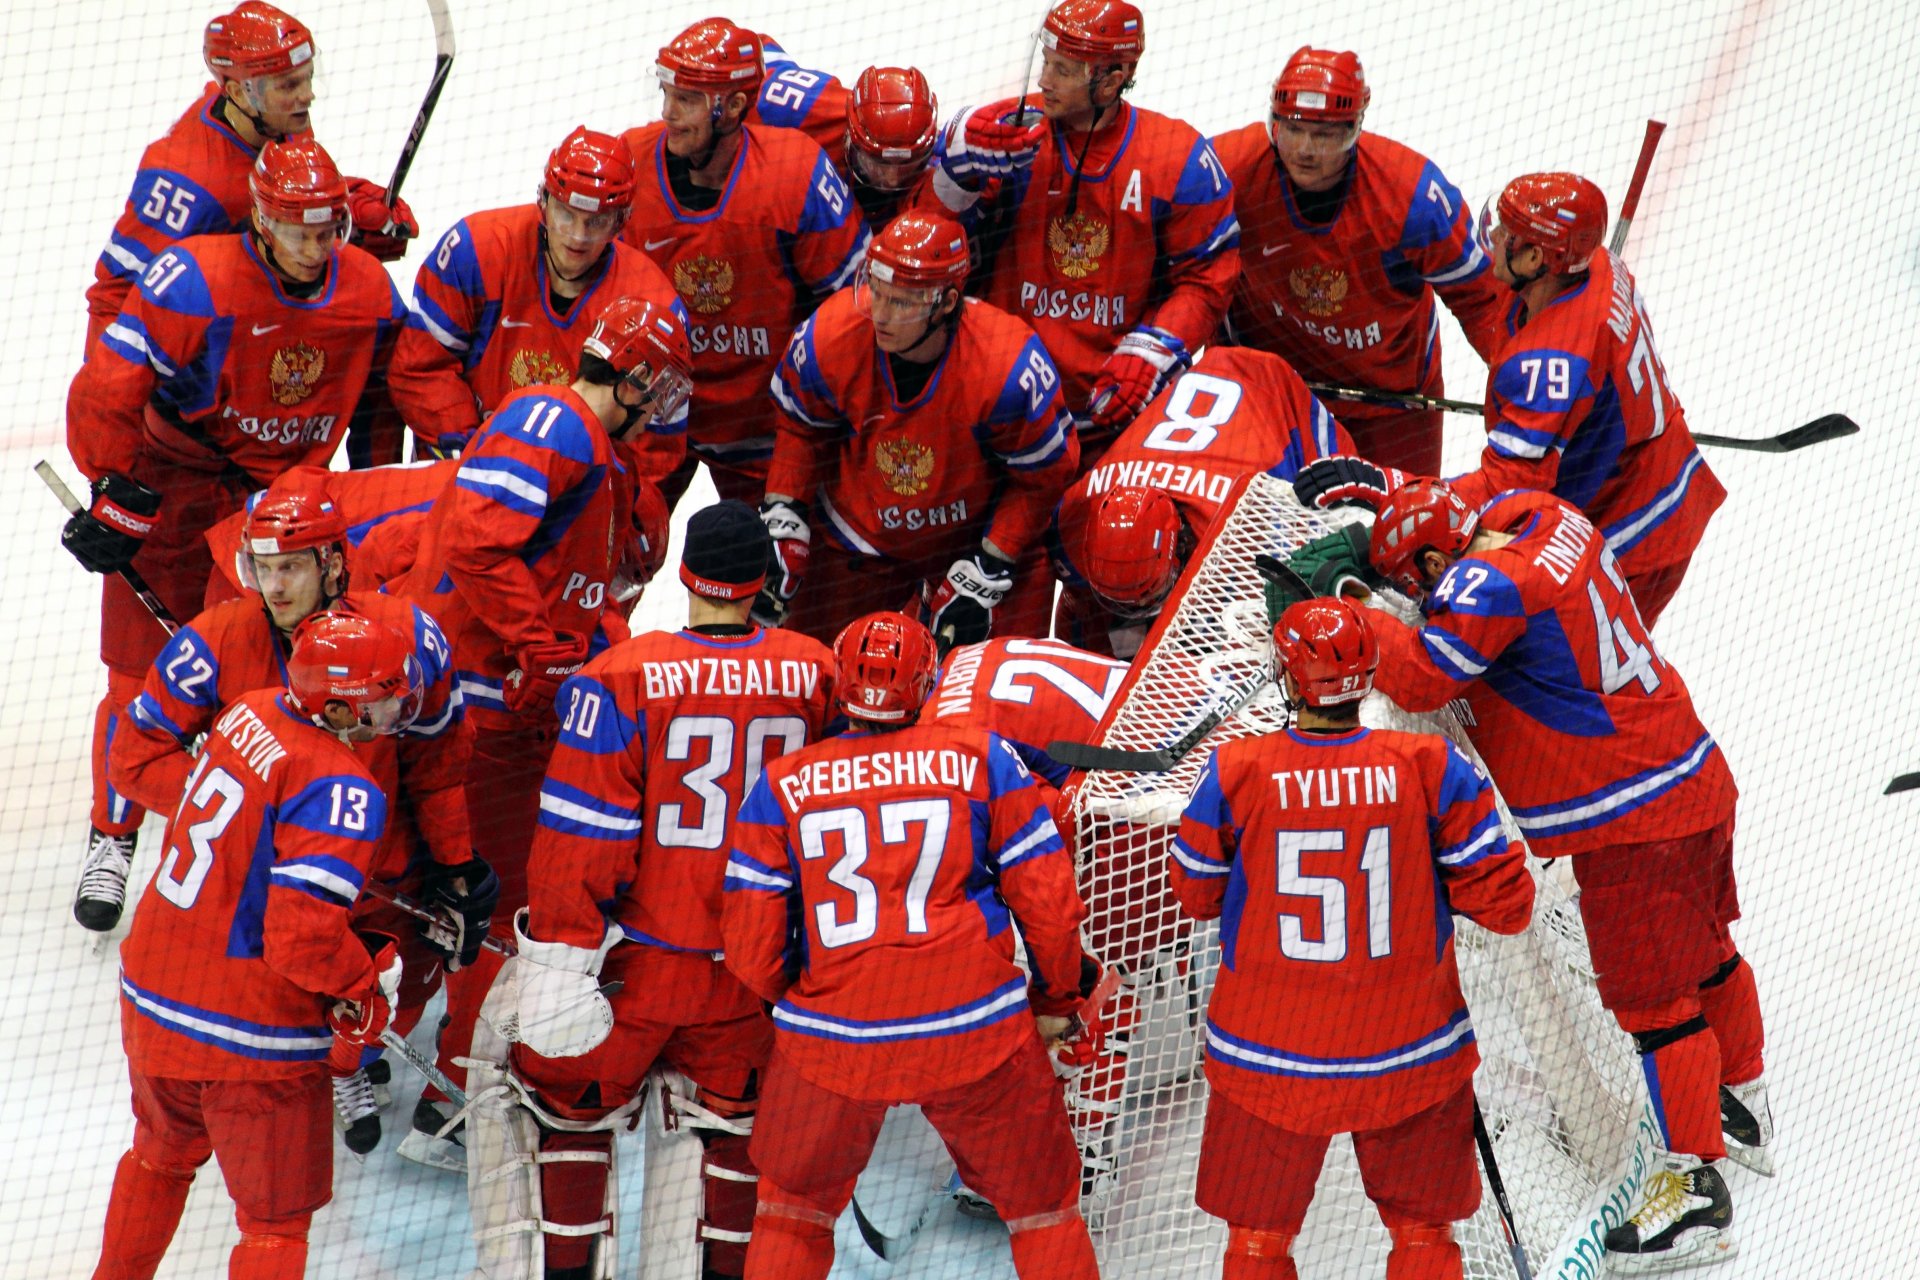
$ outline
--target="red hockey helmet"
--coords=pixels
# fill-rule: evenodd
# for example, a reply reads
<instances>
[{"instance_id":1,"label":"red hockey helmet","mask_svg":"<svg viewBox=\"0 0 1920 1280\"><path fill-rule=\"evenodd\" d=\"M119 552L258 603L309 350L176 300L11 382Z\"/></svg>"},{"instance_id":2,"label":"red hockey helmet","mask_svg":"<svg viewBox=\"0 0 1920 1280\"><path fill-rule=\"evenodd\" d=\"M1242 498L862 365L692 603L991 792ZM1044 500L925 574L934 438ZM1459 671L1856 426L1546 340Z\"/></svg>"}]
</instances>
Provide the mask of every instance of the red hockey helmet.
<instances>
[{"instance_id":1,"label":"red hockey helmet","mask_svg":"<svg viewBox=\"0 0 1920 1280\"><path fill-rule=\"evenodd\" d=\"M937 100L923 74L916 68L868 67L856 81L849 100L847 134L849 162L859 176L871 184L887 190L904 190L919 176L933 151L937 135Z\"/></svg>"},{"instance_id":2,"label":"red hockey helmet","mask_svg":"<svg viewBox=\"0 0 1920 1280\"><path fill-rule=\"evenodd\" d=\"M608 210L627 212L632 207L636 185L636 169L631 149L623 137L592 131L583 126L577 126L549 156L539 193L582 213L593 214Z\"/></svg>"},{"instance_id":3,"label":"red hockey helmet","mask_svg":"<svg viewBox=\"0 0 1920 1280\"><path fill-rule=\"evenodd\" d=\"M380 734L398 734L414 723L424 695L424 676L409 639L385 624L359 615L323 610L306 618L294 631L292 650L286 664L288 697L296 710L323 724L322 714L330 701L346 704L359 724Z\"/></svg>"},{"instance_id":4,"label":"red hockey helmet","mask_svg":"<svg viewBox=\"0 0 1920 1280\"><path fill-rule=\"evenodd\" d=\"M836 702L848 718L893 723L915 720L931 689L936 673L936 644L924 624L898 612L876 612L853 621L838 635L833 648L838 671Z\"/></svg>"},{"instance_id":5,"label":"red hockey helmet","mask_svg":"<svg viewBox=\"0 0 1920 1280\"><path fill-rule=\"evenodd\" d=\"M269 488L255 495L243 524L241 545L236 558L236 570L243 585L250 590L260 590L252 561L255 555L276 555L309 549L318 553L334 546L345 556L347 537L347 520L325 491L327 470L317 467L296 467L277 478ZM336 594L345 590L345 579L333 587Z\"/></svg>"},{"instance_id":6,"label":"red hockey helmet","mask_svg":"<svg viewBox=\"0 0 1920 1280\"><path fill-rule=\"evenodd\" d=\"M1305 45L1290 57L1272 87L1270 110L1274 117L1315 122L1340 123L1357 122L1368 106L1371 96L1359 58L1353 52L1320 50Z\"/></svg>"},{"instance_id":7,"label":"red hockey helmet","mask_svg":"<svg viewBox=\"0 0 1920 1280\"><path fill-rule=\"evenodd\" d=\"M282 10L260 0L244 0L232 12L209 21L203 36L203 61L216 81L242 80L281 74L312 62L317 51L309 28Z\"/></svg>"},{"instance_id":8,"label":"red hockey helmet","mask_svg":"<svg viewBox=\"0 0 1920 1280\"><path fill-rule=\"evenodd\" d=\"M1273 631L1276 660L1294 684L1296 706L1328 707L1361 700L1370 692L1379 659L1379 645L1363 609L1348 599L1323 597L1295 603L1282 614Z\"/></svg>"},{"instance_id":9,"label":"red hockey helmet","mask_svg":"<svg viewBox=\"0 0 1920 1280\"><path fill-rule=\"evenodd\" d=\"M1179 544L1184 523L1175 502L1159 489L1122 485L1102 494L1086 522L1075 558L1092 591L1106 604L1122 606L1120 611L1138 615L1161 604L1183 568Z\"/></svg>"},{"instance_id":10,"label":"red hockey helmet","mask_svg":"<svg viewBox=\"0 0 1920 1280\"><path fill-rule=\"evenodd\" d=\"M745 94L751 100L756 96L765 74L762 36L721 16L695 22L659 51L654 73L661 82L681 89L713 95Z\"/></svg>"},{"instance_id":11,"label":"red hockey helmet","mask_svg":"<svg viewBox=\"0 0 1920 1280\"><path fill-rule=\"evenodd\" d=\"M1478 515L1441 480L1423 477L1411 480L1394 491L1378 513L1369 538L1369 559L1374 567L1417 601L1427 589L1416 562L1419 552L1436 549L1451 559L1462 554L1477 528Z\"/></svg>"},{"instance_id":12,"label":"red hockey helmet","mask_svg":"<svg viewBox=\"0 0 1920 1280\"><path fill-rule=\"evenodd\" d=\"M248 179L255 209L269 221L298 225L345 224L349 216L346 182L325 149L309 135L293 139L267 141L255 163Z\"/></svg>"},{"instance_id":13,"label":"red hockey helmet","mask_svg":"<svg viewBox=\"0 0 1920 1280\"><path fill-rule=\"evenodd\" d=\"M1144 23L1141 10L1127 0L1063 0L1047 13L1040 35L1043 46L1066 58L1096 66L1136 64L1144 51Z\"/></svg>"},{"instance_id":14,"label":"red hockey helmet","mask_svg":"<svg viewBox=\"0 0 1920 1280\"><path fill-rule=\"evenodd\" d=\"M864 270L874 280L907 289L937 290L962 286L970 268L966 234L957 221L940 213L909 209L895 218L870 244Z\"/></svg>"},{"instance_id":15,"label":"red hockey helmet","mask_svg":"<svg viewBox=\"0 0 1920 1280\"><path fill-rule=\"evenodd\" d=\"M594 355L610 364L621 380L645 392L640 409L661 421L671 420L686 403L693 387L690 343L683 325L671 309L645 299L622 297L607 305L597 317L594 328L582 344L582 355Z\"/></svg>"},{"instance_id":16,"label":"red hockey helmet","mask_svg":"<svg viewBox=\"0 0 1920 1280\"><path fill-rule=\"evenodd\" d=\"M1546 268L1556 274L1573 274L1587 270L1591 256L1602 244L1609 216L1606 198L1598 186L1581 176L1566 172L1526 174L1509 182L1497 200L1499 223L1516 246L1536 246L1544 252Z\"/></svg>"}]
</instances>

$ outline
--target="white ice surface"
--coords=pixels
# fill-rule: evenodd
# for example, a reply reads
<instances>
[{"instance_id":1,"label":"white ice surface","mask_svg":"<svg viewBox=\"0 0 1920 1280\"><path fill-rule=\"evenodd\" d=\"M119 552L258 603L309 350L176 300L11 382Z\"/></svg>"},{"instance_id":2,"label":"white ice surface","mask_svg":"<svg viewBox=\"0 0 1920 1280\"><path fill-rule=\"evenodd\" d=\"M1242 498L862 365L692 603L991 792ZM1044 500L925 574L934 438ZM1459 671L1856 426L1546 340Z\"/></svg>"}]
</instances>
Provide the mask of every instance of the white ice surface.
<instances>
[{"instance_id":1,"label":"white ice surface","mask_svg":"<svg viewBox=\"0 0 1920 1280\"><path fill-rule=\"evenodd\" d=\"M1534 168L1574 168L1597 178L1617 204L1650 114L1671 124L1628 254L1647 293L1670 379L1696 431L1765 436L1837 409L1861 422L1863 435L1787 457L1713 451L1710 462L1731 490L1659 635L1740 778L1741 947L1755 964L1766 1013L1781 1175L1770 1184L1733 1169L1741 1254L1719 1276L1910 1275L1920 1175L1908 1153L1920 1019L1920 893L1905 864L1920 833L1920 796L1880 797L1889 776L1920 767L1915 591L1920 587L1920 451L1906 422L1920 373L1920 249L1911 124L1920 110L1920 63L1910 8L1888 0L1603 0L1598 4L1320 0L1270 7L1194 0L1148 7L1149 50L1135 98L1215 132L1261 117L1267 81L1299 43L1360 49L1375 90L1369 126L1433 155L1477 207L1508 176ZM7 5L0 22L0 555L0 795L0 1278L78 1277L93 1267L115 1160L131 1132L111 957L96 960L67 912L86 822L88 733L100 675L94 587L56 547L57 510L27 468L42 455L61 462L64 390L80 356L84 286L140 150L197 92L201 3ZM461 214L530 197L544 153L576 122L617 129L655 117L652 51L708 6L454 1L461 56L406 193L432 238ZM851 77L870 62L917 61L951 107L1017 88L1040 3L853 5L773 0L735 13L776 34L803 62ZM345 168L384 181L432 62L423 5L312 0L296 7L319 34L326 76L315 124ZM336 1201L317 1218L309 1276L456 1277L470 1258L458 1183L395 1160L391 1139L363 1168L339 1151ZM895 1276L1010 1275L1003 1233L947 1210ZM211 1167L197 1186L162 1276L217 1274L236 1232ZM903 1126L865 1184L904 1203L935 1178ZM1449 323L1452 394L1476 395L1482 373ZM1447 447L1454 470L1471 464L1480 425L1451 419ZM648 593L642 623L678 622L671 577ZM842 1223L840 1275L882 1275ZM403 1093L388 1124L404 1123L415 1086L396 1068ZM152 825L138 873L151 874Z\"/></svg>"}]
</instances>

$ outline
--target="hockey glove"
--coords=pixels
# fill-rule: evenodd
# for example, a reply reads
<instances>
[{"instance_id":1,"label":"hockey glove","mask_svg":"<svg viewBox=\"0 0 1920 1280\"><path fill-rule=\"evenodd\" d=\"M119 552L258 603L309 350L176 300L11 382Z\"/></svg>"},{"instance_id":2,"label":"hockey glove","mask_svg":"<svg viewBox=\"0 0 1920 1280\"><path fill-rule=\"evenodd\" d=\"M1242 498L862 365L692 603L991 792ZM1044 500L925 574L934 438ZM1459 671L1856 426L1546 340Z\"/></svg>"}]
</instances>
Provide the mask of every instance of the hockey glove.
<instances>
[{"instance_id":1,"label":"hockey glove","mask_svg":"<svg viewBox=\"0 0 1920 1280\"><path fill-rule=\"evenodd\" d=\"M1368 560L1369 530L1364 524L1352 523L1303 545L1289 557L1287 564L1306 581L1317 597L1343 594L1343 588L1355 583L1369 590L1385 582L1372 569Z\"/></svg>"},{"instance_id":2,"label":"hockey glove","mask_svg":"<svg viewBox=\"0 0 1920 1280\"><path fill-rule=\"evenodd\" d=\"M510 672L503 682L503 697L508 710L515 715L543 715L552 713L555 698L561 685L580 670L587 658L588 642L585 637L562 632L551 640L522 645L515 650L516 669Z\"/></svg>"},{"instance_id":3,"label":"hockey glove","mask_svg":"<svg viewBox=\"0 0 1920 1280\"><path fill-rule=\"evenodd\" d=\"M161 503L161 494L125 476L110 473L93 482L91 508L71 515L61 534L62 545L90 572L110 575L129 567L155 526Z\"/></svg>"},{"instance_id":4,"label":"hockey glove","mask_svg":"<svg viewBox=\"0 0 1920 1280\"><path fill-rule=\"evenodd\" d=\"M757 597L751 612L753 620L767 627L778 627L784 623L805 573L810 555L811 533L805 510L799 505L784 498L763 503L758 514L772 539L773 556L766 584Z\"/></svg>"},{"instance_id":5,"label":"hockey glove","mask_svg":"<svg viewBox=\"0 0 1920 1280\"><path fill-rule=\"evenodd\" d=\"M419 235L419 226L406 202L396 197L389 202L386 189L364 178L349 178L347 198L350 217L353 225L351 241L383 263L404 257L407 241Z\"/></svg>"},{"instance_id":6,"label":"hockey glove","mask_svg":"<svg viewBox=\"0 0 1920 1280\"><path fill-rule=\"evenodd\" d=\"M443 461L459 457L467 447L474 433L469 431L451 431L442 433L430 441L416 434L416 461L427 459Z\"/></svg>"},{"instance_id":7,"label":"hockey glove","mask_svg":"<svg viewBox=\"0 0 1920 1280\"><path fill-rule=\"evenodd\" d=\"M434 923L422 923L420 927L426 946L440 958L447 972L455 972L475 962L489 933L493 913L500 894L500 883L490 866L476 854L465 863L453 865L430 861L422 875L421 898L428 910L439 917Z\"/></svg>"},{"instance_id":8,"label":"hockey glove","mask_svg":"<svg viewBox=\"0 0 1920 1280\"><path fill-rule=\"evenodd\" d=\"M984 641L990 635L992 612L1012 589L1015 564L983 549L976 556L954 561L943 581L932 593L926 604L928 625L942 653L955 647Z\"/></svg>"},{"instance_id":9,"label":"hockey glove","mask_svg":"<svg viewBox=\"0 0 1920 1280\"><path fill-rule=\"evenodd\" d=\"M1362 458L1350 456L1334 456L1314 461L1301 470L1293 481L1294 492L1301 504L1309 508L1330 509L1341 507L1360 507L1377 512L1390 494L1413 477L1396 468L1382 468Z\"/></svg>"},{"instance_id":10,"label":"hockey glove","mask_svg":"<svg viewBox=\"0 0 1920 1280\"><path fill-rule=\"evenodd\" d=\"M328 1025L336 1037L350 1044L364 1046L376 1042L393 1018L396 994L402 977L402 959L392 941L384 941L373 957L374 974L360 991L335 1002L327 1016Z\"/></svg>"},{"instance_id":11,"label":"hockey glove","mask_svg":"<svg viewBox=\"0 0 1920 1280\"><path fill-rule=\"evenodd\" d=\"M990 107L963 109L949 123L940 167L959 187L977 193L988 179L1009 177L1032 164L1047 128L1043 117L1035 113L1030 118L1017 108L1005 116L996 115ZM1023 118L1031 119L1031 123L1017 123Z\"/></svg>"},{"instance_id":12,"label":"hockey glove","mask_svg":"<svg viewBox=\"0 0 1920 1280\"><path fill-rule=\"evenodd\" d=\"M597 980L608 952L623 936L612 924L596 949L535 941L525 933L528 915L524 908L515 918L518 1009L517 1032L520 1042L533 1052L547 1058L575 1057L592 1051L605 1041L615 1022L611 1006Z\"/></svg>"},{"instance_id":13,"label":"hockey glove","mask_svg":"<svg viewBox=\"0 0 1920 1280\"><path fill-rule=\"evenodd\" d=\"M1082 956L1082 1004L1067 1016L1036 1015L1036 1024L1057 1078L1064 1080L1077 1076L1098 1059L1104 1050L1106 1037L1105 1010L1107 999L1100 991L1107 969L1096 960Z\"/></svg>"},{"instance_id":14,"label":"hockey glove","mask_svg":"<svg viewBox=\"0 0 1920 1280\"><path fill-rule=\"evenodd\" d=\"M1160 389L1168 378L1184 365L1184 359L1163 337L1150 330L1140 328L1123 337L1098 374L1089 399L1089 418L1096 427L1116 430L1129 424Z\"/></svg>"}]
</instances>

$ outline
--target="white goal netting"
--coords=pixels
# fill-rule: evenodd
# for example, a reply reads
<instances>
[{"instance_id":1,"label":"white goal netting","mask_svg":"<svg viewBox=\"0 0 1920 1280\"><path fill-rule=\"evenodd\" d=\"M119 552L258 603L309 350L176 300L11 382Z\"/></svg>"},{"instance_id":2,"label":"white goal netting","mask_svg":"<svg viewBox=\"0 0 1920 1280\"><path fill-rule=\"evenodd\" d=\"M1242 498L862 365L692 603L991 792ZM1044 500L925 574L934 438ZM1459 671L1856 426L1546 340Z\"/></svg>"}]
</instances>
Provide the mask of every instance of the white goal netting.
<instances>
[{"instance_id":1,"label":"white goal netting","mask_svg":"<svg viewBox=\"0 0 1920 1280\"><path fill-rule=\"evenodd\" d=\"M1286 712L1270 676L1270 647L1256 553L1280 554L1337 526L1334 516L1302 510L1286 483L1256 475L1196 555L1103 727L1099 745L1126 750L1162 749L1191 731L1211 709L1251 698L1166 774L1091 773L1074 794L1074 822L1092 949L1136 974L1132 1011L1118 1004L1122 1065L1081 1077L1076 1116L1094 1168L1086 1203L1106 1275L1159 1277L1216 1275L1226 1235L1224 1225L1193 1211L1193 1190L1207 1090L1201 1070L1205 1007L1220 960L1217 926L1184 919L1167 886L1164 867L1182 806L1213 747L1228 739L1284 728ZM1598 1004L1576 907L1555 869L1534 861L1539 899L1528 931L1505 939L1460 919L1456 943L1461 974L1483 1060L1474 1082L1524 1244L1538 1276L1591 1274L1603 1225L1615 1222L1651 1141L1642 1086L1629 1041ZM1361 1190L1349 1140L1335 1141L1295 1254L1303 1275L1377 1275L1383 1273L1389 1238ZM1476 1217L1458 1232L1469 1277L1511 1278L1513 1266L1490 1189ZM1412 717L1375 693L1362 708L1368 725L1443 731L1468 746L1452 714Z\"/></svg>"}]
</instances>

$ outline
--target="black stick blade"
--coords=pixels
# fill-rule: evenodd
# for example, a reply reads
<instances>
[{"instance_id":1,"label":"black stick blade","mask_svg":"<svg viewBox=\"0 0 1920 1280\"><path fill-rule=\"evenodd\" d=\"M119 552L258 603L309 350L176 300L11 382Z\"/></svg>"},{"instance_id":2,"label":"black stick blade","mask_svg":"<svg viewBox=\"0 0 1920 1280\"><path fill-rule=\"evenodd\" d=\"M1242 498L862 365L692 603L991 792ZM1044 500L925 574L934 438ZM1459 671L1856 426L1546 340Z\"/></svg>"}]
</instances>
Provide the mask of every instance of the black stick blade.
<instances>
[{"instance_id":1,"label":"black stick blade","mask_svg":"<svg viewBox=\"0 0 1920 1280\"><path fill-rule=\"evenodd\" d=\"M1753 439L1698 433L1694 435L1696 442L1705 445L1754 451L1779 453L1793 451L1830 440L1841 438L1858 433L1859 426L1844 414L1833 413L1772 437Z\"/></svg>"},{"instance_id":2,"label":"black stick blade","mask_svg":"<svg viewBox=\"0 0 1920 1280\"><path fill-rule=\"evenodd\" d=\"M1913 772L1894 777L1887 786L1883 794L1890 795L1912 790L1920 789L1920 772Z\"/></svg>"},{"instance_id":3,"label":"black stick blade","mask_svg":"<svg viewBox=\"0 0 1920 1280\"><path fill-rule=\"evenodd\" d=\"M1130 751L1096 746L1091 744L1057 739L1047 745L1046 752L1057 762L1070 768L1086 771L1104 770L1108 771L1164 773L1170 770L1178 760L1168 751Z\"/></svg>"}]
</instances>

